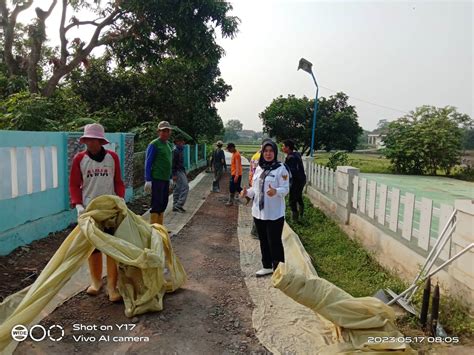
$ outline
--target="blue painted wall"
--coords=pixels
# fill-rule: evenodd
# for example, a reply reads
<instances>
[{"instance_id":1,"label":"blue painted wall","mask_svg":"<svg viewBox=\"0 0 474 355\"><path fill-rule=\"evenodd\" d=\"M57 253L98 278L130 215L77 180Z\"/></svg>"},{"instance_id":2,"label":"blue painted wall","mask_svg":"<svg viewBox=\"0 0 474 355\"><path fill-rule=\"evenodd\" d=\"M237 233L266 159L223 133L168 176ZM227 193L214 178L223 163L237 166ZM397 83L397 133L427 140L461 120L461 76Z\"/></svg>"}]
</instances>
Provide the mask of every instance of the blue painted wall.
<instances>
[{"instance_id":1,"label":"blue painted wall","mask_svg":"<svg viewBox=\"0 0 474 355\"><path fill-rule=\"evenodd\" d=\"M82 148L77 143L81 133L51 132L0 131L0 255L6 255L19 246L27 244L48 234L65 228L70 224L75 222L76 216L75 210L70 209L68 184L71 159L75 152ZM107 138L112 144L107 149L114 149L120 157L122 175L124 178L126 155L126 148L125 141L128 134L118 133L105 134ZM12 186L10 148L17 147L18 196L12 198ZM32 172L33 180L32 193L27 192L27 172L26 153L27 147L32 147ZM45 175L46 189L41 191L41 183L39 161L40 147L45 147ZM51 149L52 145L57 148L57 155L58 186L53 188ZM133 186L126 186L126 200L133 198Z\"/></svg>"}]
</instances>

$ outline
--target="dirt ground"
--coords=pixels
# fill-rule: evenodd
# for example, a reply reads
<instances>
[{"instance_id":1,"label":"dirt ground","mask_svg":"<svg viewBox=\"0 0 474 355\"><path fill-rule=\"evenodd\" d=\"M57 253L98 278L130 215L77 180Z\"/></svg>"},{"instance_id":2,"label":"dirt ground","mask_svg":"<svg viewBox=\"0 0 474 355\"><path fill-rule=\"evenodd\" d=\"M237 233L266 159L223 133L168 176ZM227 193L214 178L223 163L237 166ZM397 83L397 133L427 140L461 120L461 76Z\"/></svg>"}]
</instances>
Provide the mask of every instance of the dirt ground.
<instances>
[{"instance_id":1,"label":"dirt ground","mask_svg":"<svg viewBox=\"0 0 474 355\"><path fill-rule=\"evenodd\" d=\"M165 295L164 300L164 310L160 312L150 313L129 319L124 316L124 307L122 303L111 304L104 293L92 298L83 292L65 303L42 321L42 326L60 325L66 330L62 340L58 342L46 341L34 342L30 340L23 342L17 347L15 354L48 354L81 353L95 354L99 353L160 354L181 353L192 354L225 354L238 353L267 354L268 352L259 342L255 336L251 321L253 306L241 274L239 247L237 236L237 224L238 210L236 206L228 208L224 206L225 194L210 194L204 204L191 220L177 235L172 238L173 248L183 264L188 276L188 281L183 288L174 293ZM136 199L133 209L146 208L147 199ZM111 326L105 331L91 328L95 326ZM141 337L132 342L122 337ZM86 329L74 330L74 324L76 329L81 326L90 326ZM99 341L101 336L109 337Z\"/></svg>"},{"instance_id":2,"label":"dirt ground","mask_svg":"<svg viewBox=\"0 0 474 355\"><path fill-rule=\"evenodd\" d=\"M47 237L33 242L28 245L22 246L16 249L6 256L0 256L0 303L9 295L21 290L33 283L64 240L74 228L76 224L72 224L64 230L49 234ZM142 214L148 210L150 206L150 196L143 196L127 203L128 208L137 214ZM188 174L188 180L191 181L206 168L201 168L193 171Z\"/></svg>"}]
</instances>

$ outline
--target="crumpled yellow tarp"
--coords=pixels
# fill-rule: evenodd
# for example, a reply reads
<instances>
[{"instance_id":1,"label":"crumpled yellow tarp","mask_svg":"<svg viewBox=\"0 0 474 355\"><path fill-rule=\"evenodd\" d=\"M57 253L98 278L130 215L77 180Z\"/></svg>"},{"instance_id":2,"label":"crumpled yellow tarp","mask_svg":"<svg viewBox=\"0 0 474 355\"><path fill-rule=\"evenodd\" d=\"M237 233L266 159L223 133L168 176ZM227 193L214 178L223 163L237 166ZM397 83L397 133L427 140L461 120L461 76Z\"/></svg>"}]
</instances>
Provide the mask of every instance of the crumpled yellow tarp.
<instances>
[{"instance_id":1,"label":"crumpled yellow tarp","mask_svg":"<svg viewBox=\"0 0 474 355\"><path fill-rule=\"evenodd\" d=\"M279 289L297 302L309 308L314 312L332 322L342 330L340 342L325 349L326 353L349 353L360 352L383 353L388 352L392 354L401 353L415 353L409 346L401 341L403 334L398 331L394 324L395 316L393 309L374 297L355 298L340 288L310 272L301 270L290 263L280 263L272 277L273 286ZM386 337L384 341L374 337Z\"/></svg>"},{"instance_id":2,"label":"crumpled yellow tarp","mask_svg":"<svg viewBox=\"0 0 474 355\"><path fill-rule=\"evenodd\" d=\"M187 278L183 267L173 252L169 236L165 228L158 224L150 225L141 217L128 210L124 201L116 196L105 195L93 200L78 220L78 225L64 241L34 283L27 288L6 298L0 305L0 351L6 347L11 340L11 328L18 324L28 325L58 292L96 248L115 259L119 266L118 289L124 300L126 317L130 317L150 311L157 311L163 308L162 299L165 292L171 292L182 286ZM117 229L113 236L102 231L105 227Z\"/></svg>"}]
</instances>

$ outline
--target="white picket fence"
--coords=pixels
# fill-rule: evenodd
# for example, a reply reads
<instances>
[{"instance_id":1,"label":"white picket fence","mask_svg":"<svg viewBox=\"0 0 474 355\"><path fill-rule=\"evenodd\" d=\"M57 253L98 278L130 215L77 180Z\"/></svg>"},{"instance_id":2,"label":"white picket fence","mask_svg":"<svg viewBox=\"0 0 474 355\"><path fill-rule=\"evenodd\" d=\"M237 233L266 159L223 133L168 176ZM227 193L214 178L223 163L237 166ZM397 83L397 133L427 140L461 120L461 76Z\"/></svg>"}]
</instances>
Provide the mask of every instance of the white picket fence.
<instances>
[{"instance_id":1,"label":"white picket fence","mask_svg":"<svg viewBox=\"0 0 474 355\"><path fill-rule=\"evenodd\" d=\"M318 190L322 192L327 195L331 196L335 198L336 190L336 171L326 167L310 162L306 168L306 173L308 182Z\"/></svg>"},{"instance_id":2,"label":"white picket fence","mask_svg":"<svg viewBox=\"0 0 474 355\"><path fill-rule=\"evenodd\" d=\"M377 226L389 230L405 241L413 249L419 248L428 252L434 244L453 211L453 206L445 204L435 205L432 200L424 197L417 199L415 195L409 192L403 193L398 189L358 176L353 177L353 193L351 199L351 204L354 212L363 216ZM337 186L336 171L309 161L306 164L308 183L320 192L337 202L336 197ZM439 258L446 260L450 254L450 245L448 242Z\"/></svg>"},{"instance_id":3,"label":"white picket fence","mask_svg":"<svg viewBox=\"0 0 474 355\"><path fill-rule=\"evenodd\" d=\"M357 176L353 178L353 188L352 205L358 214L364 215L375 222L373 223L387 228L401 237L408 242L414 242L417 246L423 250L428 251L434 244L453 211L453 206L445 204L435 206L432 200L424 197L417 199L413 193L406 192L402 195L399 189L382 184L379 184L375 181ZM448 244L441 255L441 259L446 259L449 255L450 248Z\"/></svg>"}]
</instances>

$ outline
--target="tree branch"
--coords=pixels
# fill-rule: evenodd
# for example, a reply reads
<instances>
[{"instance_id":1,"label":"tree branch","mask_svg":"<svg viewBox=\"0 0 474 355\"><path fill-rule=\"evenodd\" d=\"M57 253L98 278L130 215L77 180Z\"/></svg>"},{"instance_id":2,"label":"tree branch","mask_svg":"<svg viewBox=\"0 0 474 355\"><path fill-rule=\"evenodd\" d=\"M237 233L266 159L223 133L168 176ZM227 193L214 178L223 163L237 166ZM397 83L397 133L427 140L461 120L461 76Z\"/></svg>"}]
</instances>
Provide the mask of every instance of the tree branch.
<instances>
[{"instance_id":1,"label":"tree branch","mask_svg":"<svg viewBox=\"0 0 474 355\"><path fill-rule=\"evenodd\" d=\"M100 24L95 21L74 21L74 22L66 26L64 30L65 30L66 33L67 31L75 26L85 25L89 25L100 26L98 25Z\"/></svg>"},{"instance_id":2,"label":"tree branch","mask_svg":"<svg viewBox=\"0 0 474 355\"><path fill-rule=\"evenodd\" d=\"M15 7L10 16L8 16L9 11L6 5L6 0L0 0L0 10L2 14L3 19L2 24L4 32L4 54L5 62L7 66L8 70L10 76L19 74L20 70L19 63L14 59L13 54L13 48L14 32L18 15L23 11L29 8L32 4L34 0L29 0L22 4Z\"/></svg>"},{"instance_id":3,"label":"tree branch","mask_svg":"<svg viewBox=\"0 0 474 355\"><path fill-rule=\"evenodd\" d=\"M45 23L46 19L50 16L52 11L57 3L57 0L53 0L48 10L44 11L37 7L35 9L36 14L38 18L37 26L30 26L32 33L30 34L31 42L31 50L28 63L28 67L27 72L28 76L29 90L32 93L38 93L39 89L38 84L38 65L41 55L41 51L43 44L46 39L46 30Z\"/></svg>"},{"instance_id":4,"label":"tree branch","mask_svg":"<svg viewBox=\"0 0 474 355\"><path fill-rule=\"evenodd\" d=\"M59 67L54 69L52 77L48 81L46 85L42 90L42 94L47 97L51 96L60 80L64 76L70 72L82 62L91 52L94 48L100 45L99 38L101 31L107 26L112 24L122 13L119 9L115 9L100 23L98 23L88 45L84 48L78 48L72 60L68 63L66 63L68 54L65 55L65 61L60 63ZM64 30L61 49L63 52L63 45L66 46L65 37L65 32ZM65 30L64 24L62 24L61 29ZM63 7L63 15L65 11ZM65 1L63 0L63 5Z\"/></svg>"},{"instance_id":5,"label":"tree branch","mask_svg":"<svg viewBox=\"0 0 474 355\"><path fill-rule=\"evenodd\" d=\"M62 3L62 10L60 26L59 30L61 46L60 45L60 50L61 54L60 63L61 65L65 65L67 60L67 57L69 54L67 50L67 44L68 42L66 38L65 24L67 5L67 0L63 0Z\"/></svg>"}]
</instances>

